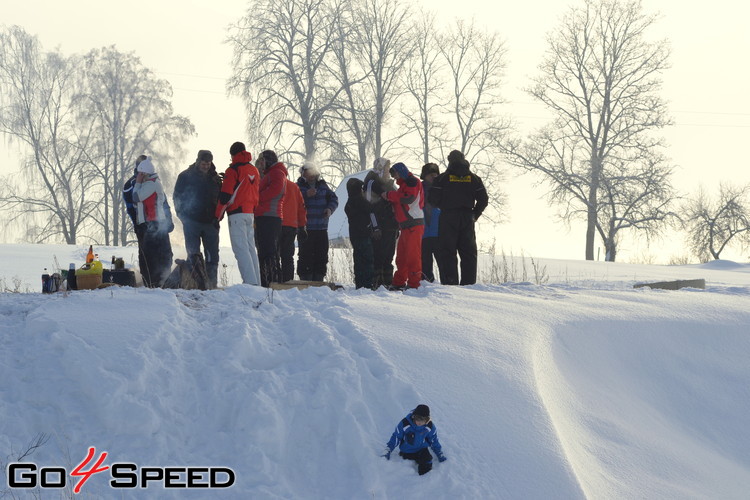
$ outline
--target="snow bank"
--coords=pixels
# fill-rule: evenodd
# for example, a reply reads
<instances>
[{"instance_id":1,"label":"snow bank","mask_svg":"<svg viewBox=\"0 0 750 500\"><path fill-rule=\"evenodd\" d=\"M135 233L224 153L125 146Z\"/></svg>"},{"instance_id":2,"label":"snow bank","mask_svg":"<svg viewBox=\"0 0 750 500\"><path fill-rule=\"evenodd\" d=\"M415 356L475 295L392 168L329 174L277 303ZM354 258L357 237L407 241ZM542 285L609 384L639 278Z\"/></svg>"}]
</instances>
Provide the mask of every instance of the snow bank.
<instances>
[{"instance_id":1,"label":"snow bank","mask_svg":"<svg viewBox=\"0 0 750 500\"><path fill-rule=\"evenodd\" d=\"M231 489L210 491L210 498L713 498L744 498L750 489L750 436L745 430L750 398L750 288L744 266L734 271L699 269L712 284L705 290L664 291L632 288L636 273L661 278L692 271L688 268L598 266L579 270L564 264L583 278L539 286L529 283L448 287L432 284L407 292L313 289L275 292L244 285L208 292L118 288L62 294L0 294L0 456L7 462L40 432L52 437L28 459L38 464L72 468L84 458L89 445L108 452L107 464L129 460L143 466L194 465L232 467L237 481ZM429 404L448 460L421 478L412 463L378 456L397 422L418 403ZM143 491L127 491L127 498L207 498L206 491L164 490L153 486ZM110 489L107 474L97 474L84 485L83 493L99 498L120 498L123 492ZM624 276L623 280L604 280L603 274Z\"/></svg>"}]
</instances>

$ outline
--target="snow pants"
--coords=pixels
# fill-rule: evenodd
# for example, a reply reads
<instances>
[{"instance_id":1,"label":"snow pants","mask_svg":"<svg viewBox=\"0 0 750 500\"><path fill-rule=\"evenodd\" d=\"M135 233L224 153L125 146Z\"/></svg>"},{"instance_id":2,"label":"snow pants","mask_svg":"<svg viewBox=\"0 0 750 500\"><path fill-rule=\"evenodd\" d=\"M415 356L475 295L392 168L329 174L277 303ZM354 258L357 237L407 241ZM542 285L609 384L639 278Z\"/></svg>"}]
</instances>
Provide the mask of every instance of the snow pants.
<instances>
[{"instance_id":1,"label":"snow pants","mask_svg":"<svg viewBox=\"0 0 750 500\"><path fill-rule=\"evenodd\" d=\"M296 227L282 225L279 242L277 258L277 267L279 274L274 281L282 282L286 282L294 279L295 270L294 265L295 239L298 231Z\"/></svg>"},{"instance_id":2,"label":"snow pants","mask_svg":"<svg viewBox=\"0 0 750 500\"><path fill-rule=\"evenodd\" d=\"M436 257L436 253L438 246L438 237L423 237L422 242L422 273L425 279L430 282L434 282L435 279L433 261L433 257Z\"/></svg>"},{"instance_id":3,"label":"snow pants","mask_svg":"<svg viewBox=\"0 0 750 500\"><path fill-rule=\"evenodd\" d=\"M468 285L476 283L477 267L477 248L473 214L470 209L441 210L438 237L438 264L440 273L441 283L445 285ZM457 252L461 260L461 277L459 283Z\"/></svg>"},{"instance_id":4,"label":"snow pants","mask_svg":"<svg viewBox=\"0 0 750 500\"><path fill-rule=\"evenodd\" d=\"M228 215L229 232L232 249L236 258L242 279L244 284L256 285L260 285L260 274L258 257L255 245L254 214L242 213Z\"/></svg>"},{"instance_id":5,"label":"snow pants","mask_svg":"<svg viewBox=\"0 0 750 500\"><path fill-rule=\"evenodd\" d=\"M355 288L373 288L374 258L372 241L370 237L353 237L350 232L350 239L353 249L354 271Z\"/></svg>"},{"instance_id":6,"label":"snow pants","mask_svg":"<svg viewBox=\"0 0 750 500\"><path fill-rule=\"evenodd\" d=\"M200 253L200 246L202 240L208 281L207 285L209 289L215 289L217 286L217 282L219 258L219 228L212 223L205 223L189 220L183 220L183 229L187 254L188 258L197 253Z\"/></svg>"},{"instance_id":7,"label":"snow pants","mask_svg":"<svg viewBox=\"0 0 750 500\"><path fill-rule=\"evenodd\" d=\"M276 259L282 224L282 220L280 217L266 216L260 216L255 219L256 223L256 231L258 255L260 270L260 282L262 287L268 287L278 274Z\"/></svg>"},{"instance_id":8,"label":"snow pants","mask_svg":"<svg viewBox=\"0 0 750 500\"><path fill-rule=\"evenodd\" d=\"M393 277L392 285L396 286L402 286L407 285L411 288L418 288L420 284L422 273L421 243L424 230L424 225L420 225L402 229L398 238L398 242L396 256L396 263L397 269Z\"/></svg>"},{"instance_id":9,"label":"snow pants","mask_svg":"<svg viewBox=\"0 0 750 500\"><path fill-rule=\"evenodd\" d=\"M374 254L374 266L373 289L383 285L388 286L392 284L394 271L393 258L396 251L396 243L399 234L397 230L382 230L382 234L381 238L372 242Z\"/></svg>"},{"instance_id":10,"label":"snow pants","mask_svg":"<svg viewBox=\"0 0 750 500\"><path fill-rule=\"evenodd\" d=\"M399 454L402 458L416 461L418 467L418 471L419 475L424 475L432 469L432 456L427 448L424 448L414 453L410 453L400 452Z\"/></svg>"},{"instance_id":11,"label":"snow pants","mask_svg":"<svg viewBox=\"0 0 750 500\"><path fill-rule=\"evenodd\" d=\"M142 224L143 238L140 251L143 255L145 269L141 267L141 272L144 285L151 288L160 287L169 275L171 270L173 254L169 237L169 234L165 228L160 228L159 222L153 221Z\"/></svg>"},{"instance_id":12,"label":"snow pants","mask_svg":"<svg viewBox=\"0 0 750 500\"><path fill-rule=\"evenodd\" d=\"M302 280L322 281L327 273L329 242L327 230L308 230L308 238L303 242L299 242L298 274Z\"/></svg>"}]
</instances>

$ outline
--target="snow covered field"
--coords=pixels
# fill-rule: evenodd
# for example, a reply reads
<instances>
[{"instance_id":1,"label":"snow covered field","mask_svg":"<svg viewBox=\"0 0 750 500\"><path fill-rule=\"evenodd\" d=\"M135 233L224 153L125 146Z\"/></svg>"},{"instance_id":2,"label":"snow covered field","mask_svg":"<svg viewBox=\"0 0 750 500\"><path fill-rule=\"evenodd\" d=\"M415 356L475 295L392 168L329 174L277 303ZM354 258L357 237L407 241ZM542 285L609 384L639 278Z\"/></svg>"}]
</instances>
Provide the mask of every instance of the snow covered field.
<instances>
[{"instance_id":1,"label":"snow covered field","mask_svg":"<svg viewBox=\"0 0 750 500\"><path fill-rule=\"evenodd\" d=\"M232 488L210 490L163 489L155 483L144 490L110 489L108 472L93 475L83 486L79 498L395 499L408 498L522 499L575 498L747 498L750 484L750 434L747 430L750 392L750 265L723 261L695 266L653 266L541 259L550 280L542 286L530 281L459 288L431 284L407 293L317 289L274 292L241 284L210 292L117 288L66 294L0 293L0 460L11 463L36 435L44 432L50 439L25 460L72 470L92 447L108 453L104 466L127 461L143 466L222 466L233 468L237 480ZM411 462L378 457L398 421L419 403L429 404L447 459L421 478ZM82 261L88 247L0 245L0 275L6 287L39 290L42 268ZM663 291L631 288L635 282L706 278L706 290ZM78 479L68 477L66 489L36 491L44 498L67 497ZM104 260L115 254L133 262L133 249L99 250ZM227 273L230 285L239 281L233 267ZM232 262L230 249L222 249L223 258ZM10 493L5 477L0 492Z\"/></svg>"}]
</instances>

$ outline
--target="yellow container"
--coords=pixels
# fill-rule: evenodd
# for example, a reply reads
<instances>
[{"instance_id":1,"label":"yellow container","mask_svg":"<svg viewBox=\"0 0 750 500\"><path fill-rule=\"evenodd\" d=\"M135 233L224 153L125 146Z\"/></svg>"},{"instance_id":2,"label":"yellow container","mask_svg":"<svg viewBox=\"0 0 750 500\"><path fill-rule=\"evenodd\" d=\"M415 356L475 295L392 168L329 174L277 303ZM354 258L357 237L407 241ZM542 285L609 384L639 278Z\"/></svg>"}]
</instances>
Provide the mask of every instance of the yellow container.
<instances>
[{"instance_id":1,"label":"yellow container","mask_svg":"<svg viewBox=\"0 0 750 500\"><path fill-rule=\"evenodd\" d=\"M83 265L80 269L76 271L76 277L80 276L91 275L97 275L101 276L103 273L103 267L101 261L95 261Z\"/></svg>"},{"instance_id":2,"label":"yellow container","mask_svg":"<svg viewBox=\"0 0 750 500\"><path fill-rule=\"evenodd\" d=\"M81 268L76 271L76 287L78 290L91 289L95 289L102 284L103 267L101 261L93 261L90 263L84 264Z\"/></svg>"}]
</instances>

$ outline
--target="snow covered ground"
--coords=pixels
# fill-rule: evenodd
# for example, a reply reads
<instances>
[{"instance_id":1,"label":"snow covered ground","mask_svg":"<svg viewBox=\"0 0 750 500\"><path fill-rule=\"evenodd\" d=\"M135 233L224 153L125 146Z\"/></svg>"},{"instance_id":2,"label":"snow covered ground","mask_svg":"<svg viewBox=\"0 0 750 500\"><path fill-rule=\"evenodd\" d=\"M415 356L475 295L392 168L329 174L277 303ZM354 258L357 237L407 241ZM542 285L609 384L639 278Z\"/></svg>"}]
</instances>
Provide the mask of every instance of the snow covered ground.
<instances>
[{"instance_id":1,"label":"snow covered ground","mask_svg":"<svg viewBox=\"0 0 750 500\"><path fill-rule=\"evenodd\" d=\"M653 266L541 259L548 281L538 286L529 262L527 281L459 288L431 284L409 292L313 289L275 292L240 284L233 267L228 268L229 288L206 292L118 288L49 295L39 294L41 269L81 261L88 247L0 245L0 277L8 287L36 293L0 293L0 460L11 463L40 432L50 437L25 460L72 471L91 447L108 452L104 465L129 461L144 466L221 466L233 468L237 480L231 488L210 490L163 489L155 484L141 490L112 490L108 472L93 475L82 488L80 498L394 499L409 498L521 499L576 498L747 498L750 487L750 434L747 430L750 394L750 265L723 261L693 266ZM421 478L412 463L378 456L398 421L419 403L429 404L447 459ZM631 288L635 282L705 278L708 288L667 291ZM68 497L77 479L68 476L67 489L36 491L44 498ZM99 249L104 259L115 253L133 262L133 249ZM6 477L0 491L23 497L23 490L9 490ZM485 275L494 260L484 258ZM230 264L231 250L221 250Z\"/></svg>"}]
</instances>

